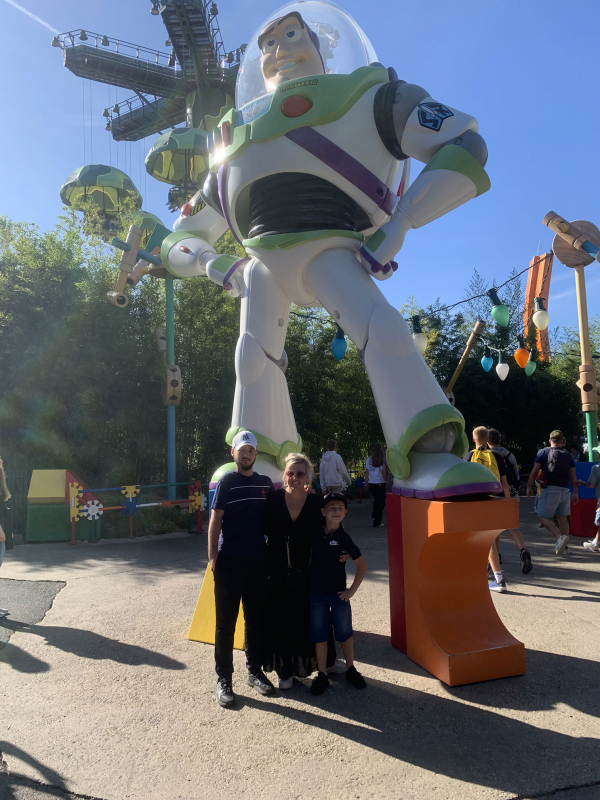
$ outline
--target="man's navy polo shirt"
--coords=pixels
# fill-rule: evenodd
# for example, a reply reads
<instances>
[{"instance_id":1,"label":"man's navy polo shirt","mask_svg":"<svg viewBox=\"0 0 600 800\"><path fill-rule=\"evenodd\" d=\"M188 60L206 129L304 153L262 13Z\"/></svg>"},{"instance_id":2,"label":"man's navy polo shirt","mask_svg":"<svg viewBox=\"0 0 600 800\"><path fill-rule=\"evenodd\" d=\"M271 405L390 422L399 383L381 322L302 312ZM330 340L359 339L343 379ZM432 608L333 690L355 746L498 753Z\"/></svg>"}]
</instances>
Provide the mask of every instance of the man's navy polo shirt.
<instances>
[{"instance_id":1,"label":"man's navy polo shirt","mask_svg":"<svg viewBox=\"0 0 600 800\"><path fill-rule=\"evenodd\" d=\"M255 473L247 477L235 471L225 474L218 482L213 499L212 509L224 510L218 552L230 557L256 559L268 558L268 551L265 541L263 529L263 520L266 498L269 492L273 490L273 484L269 477Z\"/></svg>"}]
</instances>

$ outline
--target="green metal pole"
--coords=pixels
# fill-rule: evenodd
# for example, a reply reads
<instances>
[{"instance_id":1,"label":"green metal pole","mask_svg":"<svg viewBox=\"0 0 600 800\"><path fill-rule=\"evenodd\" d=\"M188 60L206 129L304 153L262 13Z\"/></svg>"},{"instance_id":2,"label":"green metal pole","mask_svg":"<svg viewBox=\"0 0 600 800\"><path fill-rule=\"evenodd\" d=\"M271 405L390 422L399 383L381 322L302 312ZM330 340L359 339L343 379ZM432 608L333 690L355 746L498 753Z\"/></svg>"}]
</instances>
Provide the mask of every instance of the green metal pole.
<instances>
[{"instance_id":1,"label":"green metal pole","mask_svg":"<svg viewBox=\"0 0 600 800\"><path fill-rule=\"evenodd\" d=\"M165 281L166 334L166 354L167 364L172 366L175 362L174 341L174 288L172 275L167 274ZM167 482L173 485L176 481L176 407L171 405L167 407ZM174 500L176 496L176 486L168 486L168 500Z\"/></svg>"},{"instance_id":2,"label":"green metal pole","mask_svg":"<svg viewBox=\"0 0 600 800\"><path fill-rule=\"evenodd\" d=\"M597 426L597 412L593 411L586 411L585 413L588 445L588 460L591 462L598 460L598 453L596 449L598 447Z\"/></svg>"}]
</instances>

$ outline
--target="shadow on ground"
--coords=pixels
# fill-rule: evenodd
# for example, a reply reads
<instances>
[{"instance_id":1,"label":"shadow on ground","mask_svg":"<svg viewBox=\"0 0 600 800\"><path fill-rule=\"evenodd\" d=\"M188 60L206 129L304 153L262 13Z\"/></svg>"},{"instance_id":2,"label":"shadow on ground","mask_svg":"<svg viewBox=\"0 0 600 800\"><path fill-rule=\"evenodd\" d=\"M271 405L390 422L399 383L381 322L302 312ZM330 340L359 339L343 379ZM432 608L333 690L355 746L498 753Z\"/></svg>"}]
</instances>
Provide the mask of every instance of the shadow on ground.
<instances>
[{"instance_id":1,"label":"shadow on ground","mask_svg":"<svg viewBox=\"0 0 600 800\"><path fill-rule=\"evenodd\" d=\"M566 735L463 703L457 703L452 696L442 697L372 679L365 692L356 692L337 676L332 687L323 697L313 698L299 683L293 691L293 699L305 708L277 704L253 696L240 699L240 704L266 713L290 719L317 730L324 730L398 760L454 779L511 793L523 797L555 790L558 786L600 783L600 764L598 760L598 739ZM498 690L500 681L492 684Z\"/></svg>"},{"instance_id":2,"label":"shadow on ground","mask_svg":"<svg viewBox=\"0 0 600 800\"><path fill-rule=\"evenodd\" d=\"M105 540L93 543L82 542L73 547L67 543L31 544L15 547L5 561L6 566L13 563L36 575L51 567L65 568L68 579L85 577L91 566L97 571L99 562L105 567L104 574L116 574L136 568L146 581L149 570L157 574L173 572L196 572L206 564L206 535L166 534L153 537L149 540L144 538Z\"/></svg>"},{"instance_id":3,"label":"shadow on ground","mask_svg":"<svg viewBox=\"0 0 600 800\"><path fill-rule=\"evenodd\" d=\"M174 670L186 670L186 665L167 656L139 646L126 643L100 635L91 631L60 626L36 626L4 618L0 620L0 627L43 638L46 644L84 659L107 660L130 666L147 665L161 669ZM2 654L2 660L8 663L12 668L22 672L43 672L49 669L48 664L33 657L15 645L8 644Z\"/></svg>"}]
</instances>

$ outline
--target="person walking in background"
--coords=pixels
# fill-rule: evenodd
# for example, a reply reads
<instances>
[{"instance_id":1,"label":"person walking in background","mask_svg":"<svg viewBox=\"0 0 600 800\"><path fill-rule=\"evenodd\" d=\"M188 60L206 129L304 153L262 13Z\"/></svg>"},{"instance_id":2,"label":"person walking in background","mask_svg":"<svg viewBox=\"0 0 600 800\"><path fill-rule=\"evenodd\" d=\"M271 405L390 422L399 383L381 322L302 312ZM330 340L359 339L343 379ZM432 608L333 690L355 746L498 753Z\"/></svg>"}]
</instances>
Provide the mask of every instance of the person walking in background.
<instances>
[{"instance_id":1,"label":"person walking in background","mask_svg":"<svg viewBox=\"0 0 600 800\"><path fill-rule=\"evenodd\" d=\"M587 540L583 542L583 547L593 553L600 554L600 463L595 463L592 467L588 481L578 480L578 485L583 485L589 488L594 488L597 501L597 505L594 522L597 528L596 537L591 540Z\"/></svg>"},{"instance_id":2,"label":"person walking in background","mask_svg":"<svg viewBox=\"0 0 600 800\"><path fill-rule=\"evenodd\" d=\"M510 496L517 499L519 498L518 490L520 482L518 464L514 455L506 448L501 446L501 436L498 430L491 428L488 433L488 444L492 452L498 457L503 458L506 469L506 480L509 488ZM524 574L528 574L532 569L532 563L529 551L526 549L523 537L519 528L515 529L509 529L508 532L519 549L520 555L521 569Z\"/></svg>"},{"instance_id":3,"label":"person walking in background","mask_svg":"<svg viewBox=\"0 0 600 800\"><path fill-rule=\"evenodd\" d=\"M343 482L349 487L351 479L342 458L337 452L337 442L334 438L327 442L327 450L323 455L320 462L319 475L320 483L323 494L332 493L341 493Z\"/></svg>"},{"instance_id":4,"label":"person walking in background","mask_svg":"<svg viewBox=\"0 0 600 800\"><path fill-rule=\"evenodd\" d=\"M365 476L366 480L365 491L370 491L373 497L373 508L372 513L373 527L378 527L383 526L382 517L386 501L386 484L388 475L388 471L385 460L385 455L383 446L379 443L373 446L370 456L366 460Z\"/></svg>"},{"instance_id":5,"label":"person walking in background","mask_svg":"<svg viewBox=\"0 0 600 800\"><path fill-rule=\"evenodd\" d=\"M510 498L510 490L506 478L506 467L503 458L491 451L488 444L489 430L483 426L478 426L473 431L472 436L475 448L462 458L466 461L474 461L488 468L495 476L502 488L502 493L505 498ZM500 593L507 593L507 588L501 567L498 549L495 539L489 551L488 561L493 573L493 578L489 583L489 590Z\"/></svg>"},{"instance_id":6,"label":"person walking in background","mask_svg":"<svg viewBox=\"0 0 600 800\"><path fill-rule=\"evenodd\" d=\"M537 453L534 465L528 479L527 496L533 497L533 487L536 477L542 469L545 474L545 486L542 486L538 500L537 514L542 524L556 538L555 551L556 555L562 554L568 545L569 525L567 518L570 512L570 506L578 503L578 485L573 458L566 449L564 435L560 430L553 430L550 435L551 446L543 448ZM556 513L559 524L557 528L552 519ZM570 482L573 490L572 498L569 489Z\"/></svg>"},{"instance_id":7,"label":"person walking in background","mask_svg":"<svg viewBox=\"0 0 600 800\"><path fill-rule=\"evenodd\" d=\"M7 504L11 497L7 484L2 458L0 456L0 566L1 568L6 548L8 543L10 549L11 542L6 541L11 538L9 511ZM4 617L9 614L9 610L0 608L0 617Z\"/></svg>"},{"instance_id":8,"label":"person walking in background","mask_svg":"<svg viewBox=\"0 0 600 800\"><path fill-rule=\"evenodd\" d=\"M570 452L574 462L579 462L580 458L580 454L578 448L574 446L570 448Z\"/></svg>"}]
</instances>

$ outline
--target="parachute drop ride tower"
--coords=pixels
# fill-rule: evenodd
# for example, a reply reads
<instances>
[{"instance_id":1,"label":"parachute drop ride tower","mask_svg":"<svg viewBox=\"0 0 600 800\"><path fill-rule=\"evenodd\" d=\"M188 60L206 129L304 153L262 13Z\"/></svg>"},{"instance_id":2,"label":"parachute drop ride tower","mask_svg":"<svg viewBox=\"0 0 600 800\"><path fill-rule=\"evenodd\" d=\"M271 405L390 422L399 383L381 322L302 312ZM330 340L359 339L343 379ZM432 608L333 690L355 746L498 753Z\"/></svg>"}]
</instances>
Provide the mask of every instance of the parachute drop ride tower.
<instances>
[{"instance_id":1,"label":"parachute drop ride tower","mask_svg":"<svg viewBox=\"0 0 600 800\"><path fill-rule=\"evenodd\" d=\"M232 106L236 78L245 44L228 53L224 47L217 18L218 8L215 2L195 0L151 0L150 13L163 21L167 36L165 44L171 51L163 52L82 29L73 30L53 37L51 46L62 49L64 66L78 77L131 91L134 96L103 110L107 130L116 142L137 141L153 134L160 135L148 154L144 165L149 175L170 185L168 204L171 211L180 208L196 193L204 181L208 170L207 137L225 111ZM174 306L173 275L165 270L157 255L149 259L138 258L137 242L156 253L169 232L154 214L141 210L142 198L132 181L123 171L111 166L92 163L74 170L61 189L61 198L66 205L84 211L84 218L93 212L93 223L89 229L111 241L117 214L135 226L131 243L116 244L124 250L116 290L107 297L115 306L124 307L128 302L124 285L135 286L144 274L165 279L166 319L166 377L163 381L163 401L167 406L168 450L168 484L175 484L175 408L179 403L181 388L179 368L174 365ZM175 499L175 489L174 485L168 489L169 499Z\"/></svg>"}]
</instances>

